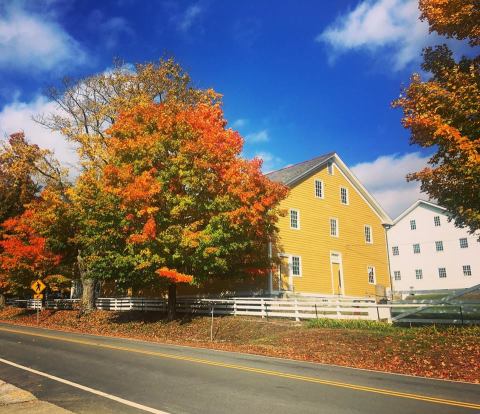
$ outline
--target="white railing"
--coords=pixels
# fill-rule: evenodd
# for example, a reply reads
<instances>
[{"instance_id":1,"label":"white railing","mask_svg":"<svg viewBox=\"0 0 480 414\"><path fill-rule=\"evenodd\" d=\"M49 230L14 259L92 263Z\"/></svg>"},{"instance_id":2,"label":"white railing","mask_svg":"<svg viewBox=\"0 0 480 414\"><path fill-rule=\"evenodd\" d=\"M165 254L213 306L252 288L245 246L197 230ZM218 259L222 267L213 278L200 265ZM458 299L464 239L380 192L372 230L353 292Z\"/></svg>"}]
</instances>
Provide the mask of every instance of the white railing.
<instances>
[{"instance_id":1,"label":"white railing","mask_svg":"<svg viewBox=\"0 0 480 414\"><path fill-rule=\"evenodd\" d=\"M313 300L290 298L286 299L264 298L201 299L196 298L177 298L177 311L182 313L205 314L243 316L259 316L263 318L275 317L301 319L325 318L338 319L365 319L369 320L390 319L390 314L388 306L378 305L371 299L341 300L334 298L321 298ZM166 300L158 298L136 298L126 297L124 298L98 298L95 303L98 309L114 311L142 310L147 311L166 311Z\"/></svg>"}]
</instances>

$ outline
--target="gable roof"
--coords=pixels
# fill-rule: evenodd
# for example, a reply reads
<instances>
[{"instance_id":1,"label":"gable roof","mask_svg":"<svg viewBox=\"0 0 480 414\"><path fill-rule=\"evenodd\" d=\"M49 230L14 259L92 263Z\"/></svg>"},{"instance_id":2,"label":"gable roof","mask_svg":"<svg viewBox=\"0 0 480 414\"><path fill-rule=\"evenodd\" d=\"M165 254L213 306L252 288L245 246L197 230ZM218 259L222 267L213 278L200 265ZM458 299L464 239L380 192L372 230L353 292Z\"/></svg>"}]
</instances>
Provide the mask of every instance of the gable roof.
<instances>
[{"instance_id":1,"label":"gable roof","mask_svg":"<svg viewBox=\"0 0 480 414\"><path fill-rule=\"evenodd\" d=\"M309 160L268 173L266 176L273 181L280 182L290 187L295 186L310 176L323 168L330 162L334 162L336 166L357 191L360 195L370 206L377 214L384 224L392 224L392 220L370 193L366 189L335 152L331 152Z\"/></svg>"},{"instance_id":2,"label":"gable roof","mask_svg":"<svg viewBox=\"0 0 480 414\"><path fill-rule=\"evenodd\" d=\"M439 210L441 213L448 214L447 209L432 202L420 199L415 202L398 216L393 222L393 225L395 225L407 215L422 204L429 207Z\"/></svg>"},{"instance_id":3,"label":"gable roof","mask_svg":"<svg viewBox=\"0 0 480 414\"><path fill-rule=\"evenodd\" d=\"M322 164L333 156L336 153L332 152L312 159L289 166L283 168L266 174L269 179L273 181L280 182L286 185L290 185L290 183L294 181L319 164Z\"/></svg>"}]
</instances>

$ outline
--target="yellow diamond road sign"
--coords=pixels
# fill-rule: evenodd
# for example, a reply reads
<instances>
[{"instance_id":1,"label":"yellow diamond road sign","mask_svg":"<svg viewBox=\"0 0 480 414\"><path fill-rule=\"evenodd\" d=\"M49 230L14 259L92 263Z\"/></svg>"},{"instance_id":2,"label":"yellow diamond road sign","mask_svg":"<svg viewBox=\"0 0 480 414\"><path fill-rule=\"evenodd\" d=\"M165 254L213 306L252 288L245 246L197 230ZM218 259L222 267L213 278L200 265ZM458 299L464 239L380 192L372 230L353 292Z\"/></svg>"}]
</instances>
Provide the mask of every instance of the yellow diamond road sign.
<instances>
[{"instance_id":1,"label":"yellow diamond road sign","mask_svg":"<svg viewBox=\"0 0 480 414\"><path fill-rule=\"evenodd\" d=\"M46 285L42 282L43 281L39 279L33 282L32 281L31 287L34 292L38 294L40 294L46 287Z\"/></svg>"}]
</instances>

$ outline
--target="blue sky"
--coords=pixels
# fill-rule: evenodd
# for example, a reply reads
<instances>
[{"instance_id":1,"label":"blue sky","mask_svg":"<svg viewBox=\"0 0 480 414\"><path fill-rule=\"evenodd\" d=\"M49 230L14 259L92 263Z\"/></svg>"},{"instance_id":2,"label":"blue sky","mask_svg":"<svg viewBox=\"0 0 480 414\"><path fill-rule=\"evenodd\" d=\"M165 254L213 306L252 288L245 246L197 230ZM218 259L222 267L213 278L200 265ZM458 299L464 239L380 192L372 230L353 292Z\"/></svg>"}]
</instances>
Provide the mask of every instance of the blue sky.
<instances>
[{"instance_id":1,"label":"blue sky","mask_svg":"<svg viewBox=\"0 0 480 414\"><path fill-rule=\"evenodd\" d=\"M245 157L263 157L266 171L308 159L335 150L353 170L393 217L419 196L418 185L405 183L404 174L425 165L427 153L409 145L408 132L400 126L400 111L391 109L390 103L399 93L413 71L418 71L422 46L443 42L435 35L429 35L427 25L419 21L416 0L311 1L275 0L136 1L132 0L91 1L41 0L0 2L0 129L2 135L23 129L32 141L54 149L59 157L68 162L74 162L73 152L62 141L33 123L29 117L34 113L55 111L55 106L41 95L45 87L59 81L65 75L80 77L103 71L110 66L114 57L120 57L129 63L153 61L164 55L173 55L190 74L197 86L214 89L224 95L224 110L229 123L245 137Z\"/></svg>"}]
</instances>

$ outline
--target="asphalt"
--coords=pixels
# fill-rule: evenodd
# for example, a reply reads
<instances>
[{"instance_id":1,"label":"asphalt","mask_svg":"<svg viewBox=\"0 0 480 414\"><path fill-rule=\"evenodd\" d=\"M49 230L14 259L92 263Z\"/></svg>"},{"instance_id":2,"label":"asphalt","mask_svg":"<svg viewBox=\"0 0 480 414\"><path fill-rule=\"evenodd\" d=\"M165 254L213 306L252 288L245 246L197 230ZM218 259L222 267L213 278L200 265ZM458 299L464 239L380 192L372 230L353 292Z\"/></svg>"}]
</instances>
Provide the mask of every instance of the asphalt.
<instances>
[{"instance_id":1,"label":"asphalt","mask_svg":"<svg viewBox=\"0 0 480 414\"><path fill-rule=\"evenodd\" d=\"M463 413L480 411L480 385L391 374L235 353L152 343L132 340L70 333L0 324L0 358L4 360L107 394L111 397L102 396L0 361L0 378L33 394L38 398L77 413L138 413L159 410L169 413L332 413L386 413L390 414L427 413ZM113 400L112 396L143 405L141 409Z\"/></svg>"}]
</instances>

